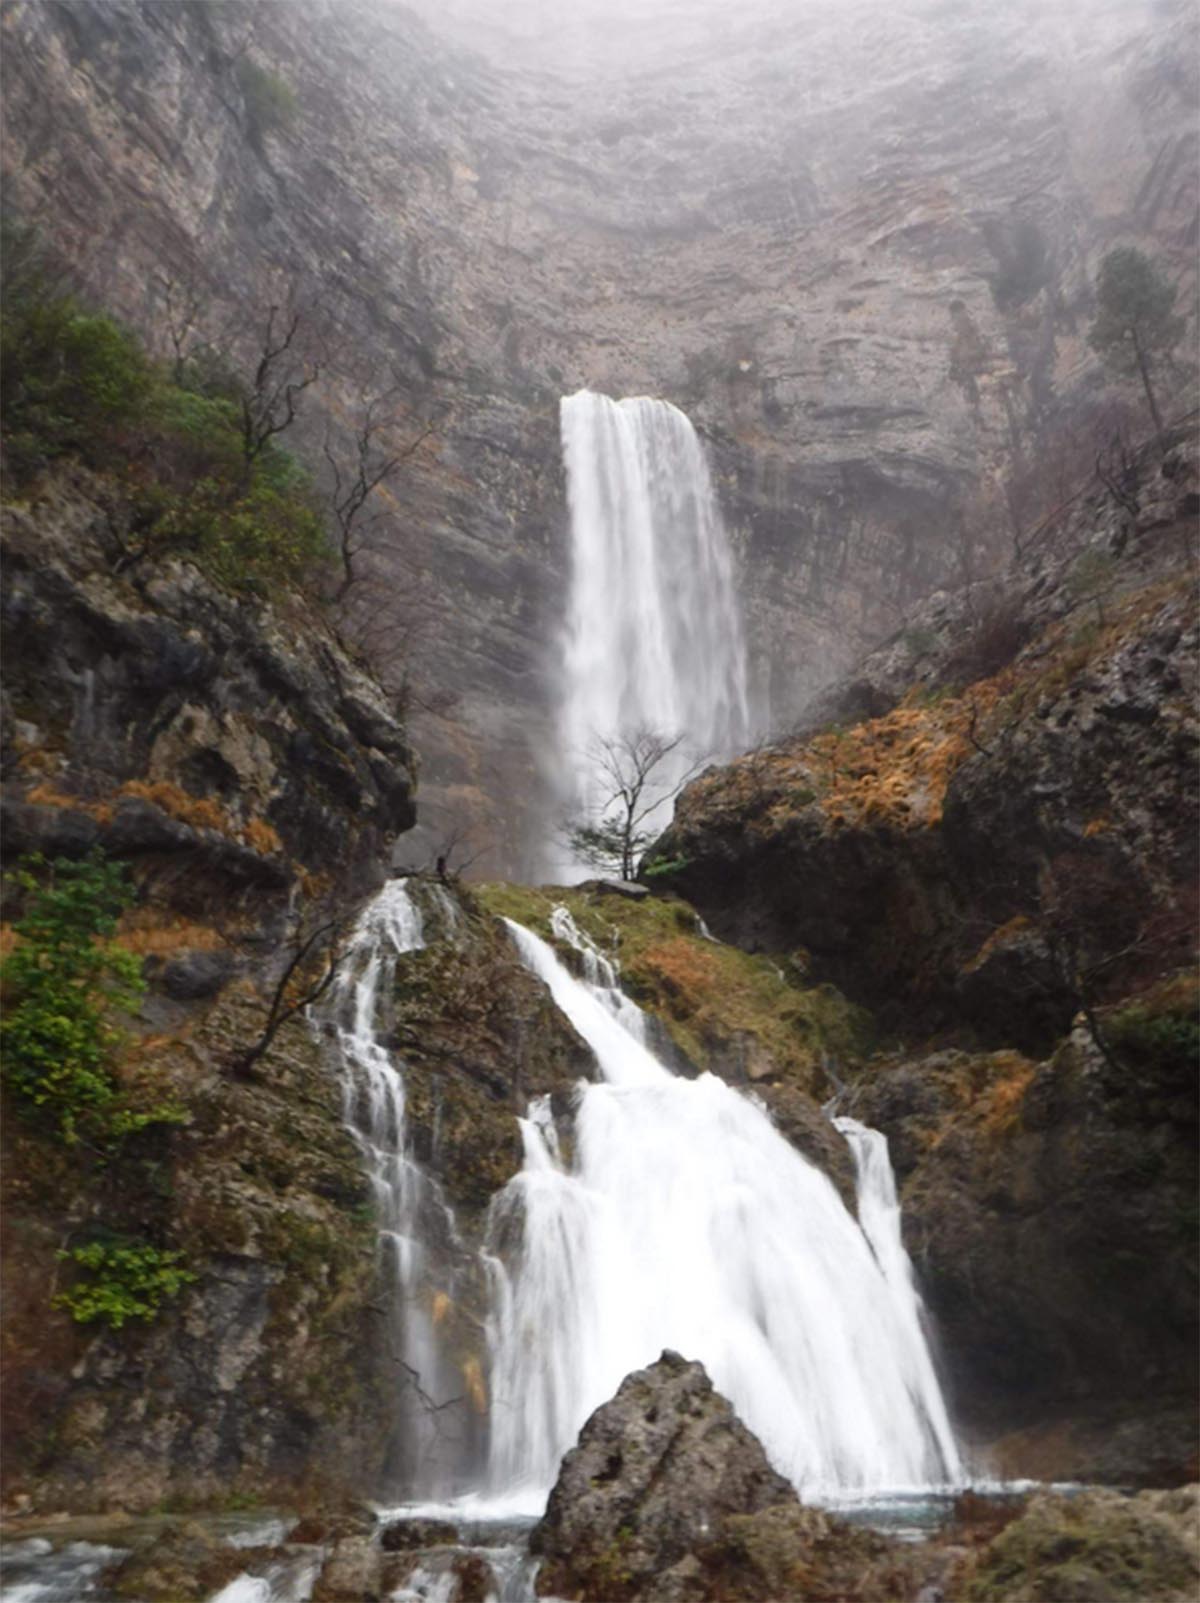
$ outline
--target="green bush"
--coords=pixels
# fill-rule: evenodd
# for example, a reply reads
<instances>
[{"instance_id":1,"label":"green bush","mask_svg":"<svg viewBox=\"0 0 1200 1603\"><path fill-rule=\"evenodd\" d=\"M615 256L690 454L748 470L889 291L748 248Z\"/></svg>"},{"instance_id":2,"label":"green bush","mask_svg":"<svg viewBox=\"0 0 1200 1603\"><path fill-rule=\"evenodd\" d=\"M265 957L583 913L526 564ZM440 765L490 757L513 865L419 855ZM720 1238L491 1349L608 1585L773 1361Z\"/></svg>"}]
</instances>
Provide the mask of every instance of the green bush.
<instances>
[{"instance_id":1,"label":"green bush","mask_svg":"<svg viewBox=\"0 0 1200 1603\"><path fill-rule=\"evenodd\" d=\"M298 101L293 89L282 77L270 70L244 58L238 65L238 79L244 98L251 136L257 143L268 133L285 131L293 125L298 112Z\"/></svg>"},{"instance_id":2,"label":"green bush","mask_svg":"<svg viewBox=\"0 0 1200 1603\"><path fill-rule=\"evenodd\" d=\"M691 859L685 856L680 856L643 863L640 870L640 877L645 880L653 880L657 878L671 876L682 872L690 865Z\"/></svg>"},{"instance_id":3,"label":"green bush","mask_svg":"<svg viewBox=\"0 0 1200 1603\"><path fill-rule=\"evenodd\" d=\"M6 465L16 477L25 478L49 459L70 452L95 461L103 458L107 436L135 421L145 410L154 386L154 372L137 342L110 317L85 311L70 294L41 300L6 293L0 321L0 413L4 421Z\"/></svg>"},{"instance_id":4,"label":"green bush","mask_svg":"<svg viewBox=\"0 0 1200 1603\"><path fill-rule=\"evenodd\" d=\"M185 364L179 384L150 362L136 341L109 317L86 310L60 285L25 233L14 238L11 229L4 239L6 284L0 327L0 409L6 469L17 483L28 479L57 457L72 455L119 476L135 510L137 539L123 554L128 562L175 553L190 556L215 579L235 589L261 591L275 584L302 586L316 578L332 555L311 478L288 452L271 443L249 461L243 436L243 390L220 357L210 352Z\"/></svg>"},{"instance_id":5,"label":"green bush","mask_svg":"<svg viewBox=\"0 0 1200 1603\"><path fill-rule=\"evenodd\" d=\"M62 1140L71 1145L83 1138L106 1145L150 1124L182 1122L185 1112L171 1103L141 1109L127 1102L112 1073L126 1037L114 1020L117 1015L136 1011L144 988L138 958L112 941L121 911L133 900L121 867L95 853L82 861L36 857L24 859L14 876L26 899L24 913L14 927L19 942L0 968L7 1006L0 1029L3 1078L28 1114L48 1121Z\"/></svg>"},{"instance_id":6,"label":"green bush","mask_svg":"<svg viewBox=\"0 0 1200 1603\"><path fill-rule=\"evenodd\" d=\"M124 1237L94 1241L58 1254L59 1258L73 1262L81 1273L74 1286L54 1298L55 1305L67 1308L76 1323L102 1322L117 1330L132 1318L148 1321L156 1316L164 1299L176 1296L186 1284L196 1281L196 1274L184 1266L182 1252L161 1249L146 1242Z\"/></svg>"},{"instance_id":7,"label":"green bush","mask_svg":"<svg viewBox=\"0 0 1200 1603\"><path fill-rule=\"evenodd\" d=\"M1106 1025L1108 1039L1113 1047L1136 1063L1164 1068L1177 1067L1186 1074L1193 1072L1200 1060L1200 1025L1193 1011L1173 1008L1159 1012L1134 1004L1112 1015Z\"/></svg>"}]
</instances>

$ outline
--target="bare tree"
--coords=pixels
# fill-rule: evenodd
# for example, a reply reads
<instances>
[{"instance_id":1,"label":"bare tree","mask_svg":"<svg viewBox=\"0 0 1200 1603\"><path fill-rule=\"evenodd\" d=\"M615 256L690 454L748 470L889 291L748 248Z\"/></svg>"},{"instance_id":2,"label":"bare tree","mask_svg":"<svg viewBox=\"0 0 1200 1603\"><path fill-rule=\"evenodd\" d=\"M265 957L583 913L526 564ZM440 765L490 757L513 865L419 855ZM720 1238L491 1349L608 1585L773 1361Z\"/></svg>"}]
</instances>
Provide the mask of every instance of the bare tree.
<instances>
[{"instance_id":1,"label":"bare tree","mask_svg":"<svg viewBox=\"0 0 1200 1603\"><path fill-rule=\"evenodd\" d=\"M334 449L327 427L323 451L331 473L329 502L343 575L334 599L340 603L359 576L354 561L368 544L381 514L366 511L378 488L394 477L405 461L414 456L435 431L437 424L429 421L402 447L392 446L389 439L399 421L390 408L398 390L394 388L367 401L355 426L349 451L341 454Z\"/></svg>"},{"instance_id":2,"label":"bare tree","mask_svg":"<svg viewBox=\"0 0 1200 1603\"><path fill-rule=\"evenodd\" d=\"M172 351L172 376L176 384L182 384L189 359L209 343L197 339L197 327L206 309L206 301L192 275L159 274L157 285L163 297L163 317L168 341Z\"/></svg>"},{"instance_id":3,"label":"bare tree","mask_svg":"<svg viewBox=\"0 0 1200 1603\"><path fill-rule=\"evenodd\" d=\"M258 359L251 382L242 398L243 459L249 470L275 437L286 431L295 420L299 398L320 376L320 362L302 353L300 337L303 315L293 304L285 308L271 305L258 342Z\"/></svg>"},{"instance_id":4,"label":"bare tree","mask_svg":"<svg viewBox=\"0 0 1200 1603\"><path fill-rule=\"evenodd\" d=\"M565 827L566 840L578 858L600 869L616 870L623 879L633 880L641 855L657 834L644 826L649 818L664 802L675 796L699 769L704 759L699 759L680 774L666 760L684 744L684 733L667 734L644 726L610 735L595 735L586 751L599 797L593 815L569 819Z\"/></svg>"},{"instance_id":5,"label":"bare tree","mask_svg":"<svg viewBox=\"0 0 1200 1603\"><path fill-rule=\"evenodd\" d=\"M345 922L343 918L334 918L321 923L306 934L302 929L295 937L289 959L285 965L273 992L263 1028L253 1044L236 1055L232 1065L234 1073L243 1078L249 1077L256 1063L266 1054L284 1024L321 998L327 992L338 972L342 955L340 940Z\"/></svg>"}]
</instances>

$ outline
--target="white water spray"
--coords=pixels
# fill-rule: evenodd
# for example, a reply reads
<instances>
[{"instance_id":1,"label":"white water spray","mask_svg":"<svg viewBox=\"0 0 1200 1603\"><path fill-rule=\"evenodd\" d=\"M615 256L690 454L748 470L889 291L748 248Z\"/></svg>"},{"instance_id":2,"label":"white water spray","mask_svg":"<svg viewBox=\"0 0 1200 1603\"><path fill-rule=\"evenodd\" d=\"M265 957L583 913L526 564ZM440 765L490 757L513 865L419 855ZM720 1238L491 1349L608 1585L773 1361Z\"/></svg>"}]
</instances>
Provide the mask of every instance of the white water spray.
<instances>
[{"instance_id":1,"label":"white water spray","mask_svg":"<svg viewBox=\"0 0 1200 1603\"><path fill-rule=\"evenodd\" d=\"M413 1158L406 1141L404 1081L384 1040L398 959L425 946L424 916L404 879L391 880L366 908L351 937L329 1006L344 1069L343 1094L345 1121L363 1153L382 1251L389 1324L386 1343L397 1364L397 1408L402 1427L395 1436L402 1457L389 1471L431 1493L454 1483L458 1443L447 1422L439 1421L427 1405L460 1390L460 1378L439 1346L433 1313L435 1292L447 1289L430 1281L435 1248L445 1283L453 1248L460 1247L453 1217L437 1184ZM453 928L459 910L442 888L428 885L424 893L440 919Z\"/></svg>"},{"instance_id":2,"label":"white water spray","mask_svg":"<svg viewBox=\"0 0 1200 1603\"><path fill-rule=\"evenodd\" d=\"M620 401L583 390L561 402L561 430L570 504L572 558L561 721L564 801L574 814L596 811L596 774L588 753L596 741L646 730L684 739L655 776L665 797L698 759L729 757L747 746L751 727L744 642L732 558L701 445L686 415L667 402L640 397ZM669 822L669 798L650 827Z\"/></svg>"},{"instance_id":3,"label":"white water spray","mask_svg":"<svg viewBox=\"0 0 1200 1603\"><path fill-rule=\"evenodd\" d=\"M523 1125L526 1165L493 1206L496 1237L520 1236L520 1249L502 1287L493 1327L491 1484L497 1492L524 1488L531 1507L539 1505L587 1414L613 1394L623 1377L670 1347L701 1361L776 1463L806 1494L828 1497L960 1481L959 1456L921 1329L918 1302L902 1245L883 1137L847 1122L860 1168L863 1227L850 1216L828 1178L791 1147L761 1108L708 1073L691 1082L671 1075L647 1049L641 1013L616 989L614 972L559 911L554 932L584 952L585 980L574 979L543 940L510 923L519 953L594 1051L604 1081L583 1087L575 1119L573 1162L563 1161L547 1108L535 1103Z\"/></svg>"}]
</instances>

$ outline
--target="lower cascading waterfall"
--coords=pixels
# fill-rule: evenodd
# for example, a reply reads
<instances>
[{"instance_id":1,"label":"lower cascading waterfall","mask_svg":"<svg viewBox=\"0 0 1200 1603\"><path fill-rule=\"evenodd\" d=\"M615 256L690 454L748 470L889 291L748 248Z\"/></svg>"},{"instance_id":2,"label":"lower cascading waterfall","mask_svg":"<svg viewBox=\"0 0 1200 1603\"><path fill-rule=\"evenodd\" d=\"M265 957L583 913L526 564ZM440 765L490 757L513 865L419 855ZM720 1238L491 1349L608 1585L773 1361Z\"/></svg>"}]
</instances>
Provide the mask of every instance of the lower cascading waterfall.
<instances>
[{"instance_id":1,"label":"lower cascading waterfall","mask_svg":"<svg viewBox=\"0 0 1200 1603\"><path fill-rule=\"evenodd\" d=\"M594 1052L603 1079L581 1087L568 1162L546 1103L534 1103L523 1123L525 1166L493 1204L496 1294L492 1328L491 1492L540 1506L582 1424L631 1371L654 1361L665 1347L704 1362L715 1384L802 1494L828 1498L961 1482L961 1462L921 1324L920 1305L899 1231L899 1212L884 1138L851 1120L839 1121L858 1162L860 1224L850 1215L829 1179L788 1144L761 1107L708 1073L690 1081L668 1072L647 1046L644 1016L618 989L614 970L558 909L553 933L583 953L584 979L574 979L547 944L522 926L509 924L517 949Z\"/></svg>"},{"instance_id":2,"label":"lower cascading waterfall","mask_svg":"<svg viewBox=\"0 0 1200 1603\"><path fill-rule=\"evenodd\" d=\"M410 1153L405 1132L404 1080L385 1041L398 959L425 946L425 917L404 878L390 881L364 911L351 936L326 1010L342 1059L344 1119L363 1154L381 1246L387 1327L386 1345L397 1372L397 1428L392 1432L395 1451L387 1472L394 1481L429 1494L455 1486L471 1446L457 1434L450 1416L439 1417L438 1402L461 1391L461 1377L440 1344L436 1327L437 1298L453 1294L448 1264L462 1252L453 1216L436 1183ZM440 886L424 886L423 892L440 922L452 930L458 916L457 906Z\"/></svg>"}]
</instances>

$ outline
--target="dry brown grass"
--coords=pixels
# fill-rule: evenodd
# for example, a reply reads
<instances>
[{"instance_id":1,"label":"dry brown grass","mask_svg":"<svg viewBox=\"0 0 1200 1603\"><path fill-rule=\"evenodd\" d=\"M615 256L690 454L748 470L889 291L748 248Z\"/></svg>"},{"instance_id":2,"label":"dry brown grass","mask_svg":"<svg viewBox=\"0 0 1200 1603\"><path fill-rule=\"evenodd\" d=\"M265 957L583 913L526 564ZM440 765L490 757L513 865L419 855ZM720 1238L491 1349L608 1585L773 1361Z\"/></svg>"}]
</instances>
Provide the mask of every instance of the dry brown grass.
<instances>
[{"instance_id":1,"label":"dry brown grass","mask_svg":"<svg viewBox=\"0 0 1200 1603\"><path fill-rule=\"evenodd\" d=\"M233 833L233 826L222 808L210 798L195 798L173 782L133 780L122 785L119 794L146 800L174 818L195 828L211 829L228 835Z\"/></svg>"},{"instance_id":2,"label":"dry brown grass","mask_svg":"<svg viewBox=\"0 0 1200 1603\"><path fill-rule=\"evenodd\" d=\"M43 782L31 788L26 797L27 802L51 808L82 812L105 824L112 822L113 807L108 801L90 801L61 791L50 782Z\"/></svg>"},{"instance_id":3,"label":"dry brown grass","mask_svg":"<svg viewBox=\"0 0 1200 1603\"><path fill-rule=\"evenodd\" d=\"M170 915L154 907L141 906L128 911L122 916L117 939L121 945L138 955L162 955L180 950L217 950L225 944L224 938L215 928Z\"/></svg>"},{"instance_id":4,"label":"dry brown grass","mask_svg":"<svg viewBox=\"0 0 1200 1603\"><path fill-rule=\"evenodd\" d=\"M1015 935L1032 926L1030 918L1024 914L1016 916L994 930L989 934L973 957L964 966L964 972L971 973L979 969L991 954Z\"/></svg>"},{"instance_id":5,"label":"dry brown grass","mask_svg":"<svg viewBox=\"0 0 1200 1603\"><path fill-rule=\"evenodd\" d=\"M983 1127L989 1134L999 1136L1015 1128L1026 1093L1034 1077L1036 1065L1014 1053L1002 1066L1001 1077L990 1084L977 1105Z\"/></svg>"},{"instance_id":6,"label":"dry brown grass","mask_svg":"<svg viewBox=\"0 0 1200 1603\"><path fill-rule=\"evenodd\" d=\"M252 818L243 826L242 834L243 842L261 855L273 855L281 852L283 848L281 837L272 825L260 818Z\"/></svg>"}]
</instances>

